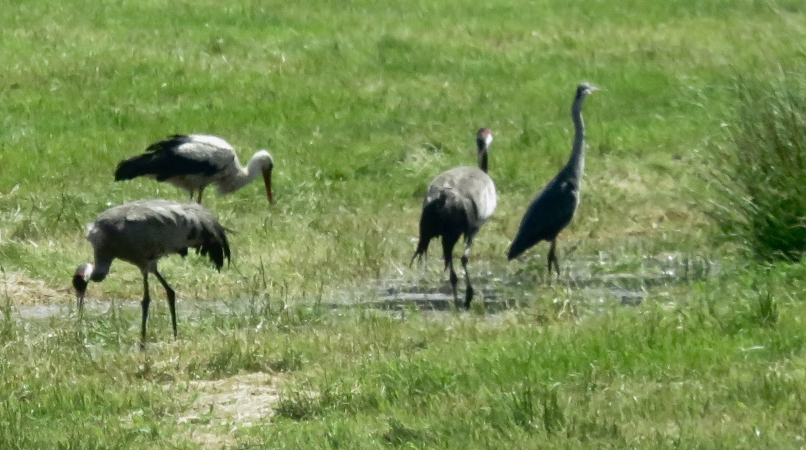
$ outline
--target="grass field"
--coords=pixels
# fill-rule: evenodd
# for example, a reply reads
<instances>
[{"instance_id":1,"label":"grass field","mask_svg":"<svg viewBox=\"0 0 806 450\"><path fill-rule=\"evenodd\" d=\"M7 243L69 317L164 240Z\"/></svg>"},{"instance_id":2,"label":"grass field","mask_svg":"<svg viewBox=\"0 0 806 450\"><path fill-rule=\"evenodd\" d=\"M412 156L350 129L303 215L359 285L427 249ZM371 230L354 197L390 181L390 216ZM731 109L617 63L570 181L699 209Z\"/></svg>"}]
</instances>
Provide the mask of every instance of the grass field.
<instances>
[{"instance_id":1,"label":"grass field","mask_svg":"<svg viewBox=\"0 0 806 450\"><path fill-rule=\"evenodd\" d=\"M735 245L716 245L701 205L710 198L702 166L709 149L726 144L735 116L737 80L768 80L806 68L806 4L792 0L556 1L357 1L281 2L9 0L0 11L0 304L0 448L181 448L803 448L806 444L806 313L804 264L755 265L742 260ZM243 162L258 148L268 148L275 157L275 205L268 207L259 182L223 198L208 192L204 202L232 233L233 263L219 274L199 257L164 259L160 268L179 294L178 309L196 311L179 319L179 340L173 342L161 291L154 289L147 351L137 351L140 274L133 266L116 262L107 281L89 286L89 309L82 322L73 313L69 279L78 264L92 258L83 227L109 206L141 198L187 199L177 188L147 180L113 183L115 164L171 133L219 134L236 146ZM499 192L499 209L475 240L470 267L490 294L522 306L491 314L479 300L469 312L378 311L368 307L332 309L329 303L378 300L378 288L446 288L434 246L427 269L407 268L414 249L422 196L429 180L449 167L475 163L473 135L482 125L494 131L489 170ZM558 244L565 278L549 284L545 269L545 243L508 265L504 255L530 199L566 161L574 132L568 111L578 82L589 81L604 89L585 101L588 147L580 209ZM691 276L648 279L648 260L694 261L709 268ZM616 280L644 301L637 307L623 306L605 280ZM58 315L21 319L18 312L31 305L64 307Z\"/></svg>"}]
</instances>

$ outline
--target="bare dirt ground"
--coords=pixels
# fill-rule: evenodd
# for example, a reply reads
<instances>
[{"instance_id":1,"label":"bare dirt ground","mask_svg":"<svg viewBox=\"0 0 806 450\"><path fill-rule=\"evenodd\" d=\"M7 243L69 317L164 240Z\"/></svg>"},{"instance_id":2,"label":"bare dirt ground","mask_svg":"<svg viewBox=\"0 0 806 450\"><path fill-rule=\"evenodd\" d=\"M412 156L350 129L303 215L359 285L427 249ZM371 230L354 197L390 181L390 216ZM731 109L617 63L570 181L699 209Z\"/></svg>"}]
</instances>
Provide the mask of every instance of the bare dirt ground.
<instances>
[{"instance_id":1,"label":"bare dirt ground","mask_svg":"<svg viewBox=\"0 0 806 450\"><path fill-rule=\"evenodd\" d=\"M232 434L238 428L252 426L269 418L275 413L273 407L278 400L277 378L270 374L259 372L233 376L225 379L194 381L190 382L189 393L194 396L190 408L178 419L179 423L189 423L189 439L205 448L220 448L237 444Z\"/></svg>"}]
</instances>

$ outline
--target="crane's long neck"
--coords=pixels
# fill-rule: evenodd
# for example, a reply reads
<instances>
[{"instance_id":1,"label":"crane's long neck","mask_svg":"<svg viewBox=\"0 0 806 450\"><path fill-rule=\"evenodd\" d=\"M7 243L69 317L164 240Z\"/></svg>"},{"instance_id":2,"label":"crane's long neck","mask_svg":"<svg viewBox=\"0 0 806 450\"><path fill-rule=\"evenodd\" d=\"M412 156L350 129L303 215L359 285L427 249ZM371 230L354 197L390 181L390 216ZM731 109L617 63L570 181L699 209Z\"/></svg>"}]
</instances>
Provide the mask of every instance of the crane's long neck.
<instances>
[{"instance_id":1,"label":"crane's long neck","mask_svg":"<svg viewBox=\"0 0 806 450\"><path fill-rule=\"evenodd\" d=\"M245 168L238 164L234 171L220 182L218 190L219 194L227 194L238 190L250 183L262 173L262 162L257 152L250 160Z\"/></svg>"},{"instance_id":2,"label":"crane's long neck","mask_svg":"<svg viewBox=\"0 0 806 450\"><path fill-rule=\"evenodd\" d=\"M577 180L581 179L584 169L584 158L585 136L584 122L582 116L582 106L584 99L584 95L578 95L575 99L572 108L572 118L575 129L575 133L571 155L566 167L573 172Z\"/></svg>"},{"instance_id":3,"label":"crane's long neck","mask_svg":"<svg viewBox=\"0 0 806 450\"><path fill-rule=\"evenodd\" d=\"M100 282L104 280L108 274L112 263L111 259L100 258L95 257L95 265L89 264L88 279L94 282Z\"/></svg>"},{"instance_id":4,"label":"crane's long neck","mask_svg":"<svg viewBox=\"0 0 806 450\"><path fill-rule=\"evenodd\" d=\"M488 172L488 149L486 145L479 147L478 158L479 169L486 173Z\"/></svg>"}]
</instances>

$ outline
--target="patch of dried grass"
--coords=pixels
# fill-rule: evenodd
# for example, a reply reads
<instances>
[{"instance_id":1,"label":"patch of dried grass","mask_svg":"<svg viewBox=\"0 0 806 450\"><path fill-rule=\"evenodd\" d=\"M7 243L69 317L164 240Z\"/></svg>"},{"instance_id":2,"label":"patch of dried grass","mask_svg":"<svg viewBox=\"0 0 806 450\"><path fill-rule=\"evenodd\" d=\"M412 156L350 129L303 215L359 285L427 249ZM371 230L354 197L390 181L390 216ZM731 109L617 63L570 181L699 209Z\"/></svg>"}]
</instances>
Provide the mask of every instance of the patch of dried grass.
<instances>
[{"instance_id":1,"label":"patch of dried grass","mask_svg":"<svg viewBox=\"0 0 806 450\"><path fill-rule=\"evenodd\" d=\"M70 300L71 296L68 290L58 291L48 286L41 280L33 279L20 272L12 271L6 271L0 275L0 298L4 302L9 299L12 306L50 304L59 304Z\"/></svg>"}]
</instances>

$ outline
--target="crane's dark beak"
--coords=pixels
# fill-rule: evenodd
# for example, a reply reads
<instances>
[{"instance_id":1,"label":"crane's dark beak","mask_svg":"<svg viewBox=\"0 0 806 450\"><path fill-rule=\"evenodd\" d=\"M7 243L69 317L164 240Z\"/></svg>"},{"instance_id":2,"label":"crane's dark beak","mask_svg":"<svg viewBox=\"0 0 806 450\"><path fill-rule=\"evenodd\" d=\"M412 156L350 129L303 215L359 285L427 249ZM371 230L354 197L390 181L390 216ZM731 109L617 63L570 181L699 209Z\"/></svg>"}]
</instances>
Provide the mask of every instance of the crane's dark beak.
<instances>
[{"instance_id":1,"label":"crane's dark beak","mask_svg":"<svg viewBox=\"0 0 806 450\"><path fill-rule=\"evenodd\" d=\"M266 170L263 173L264 182L269 203L272 204L274 203L272 191L272 172L273 168L271 167Z\"/></svg>"},{"instance_id":2,"label":"crane's dark beak","mask_svg":"<svg viewBox=\"0 0 806 450\"><path fill-rule=\"evenodd\" d=\"M88 282L83 275L77 273L73 278L73 285L75 289L76 293L77 303L77 307L80 313L83 311L83 304L87 286Z\"/></svg>"}]
</instances>

